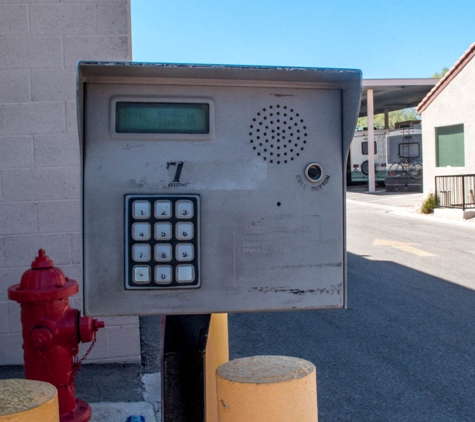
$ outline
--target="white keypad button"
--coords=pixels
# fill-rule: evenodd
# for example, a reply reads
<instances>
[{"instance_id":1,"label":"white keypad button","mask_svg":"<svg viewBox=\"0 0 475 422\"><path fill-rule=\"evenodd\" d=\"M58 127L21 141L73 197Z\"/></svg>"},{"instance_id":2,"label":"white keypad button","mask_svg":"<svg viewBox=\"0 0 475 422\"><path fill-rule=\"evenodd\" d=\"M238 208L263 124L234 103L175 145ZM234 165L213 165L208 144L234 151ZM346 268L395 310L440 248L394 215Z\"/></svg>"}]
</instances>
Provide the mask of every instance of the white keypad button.
<instances>
[{"instance_id":1,"label":"white keypad button","mask_svg":"<svg viewBox=\"0 0 475 422\"><path fill-rule=\"evenodd\" d=\"M172 236L172 227L170 223L166 222L162 223L156 223L155 226L155 239L160 240L170 240Z\"/></svg>"},{"instance_id":2,"label":"white keypad button","mask_svg":"<svg viewBox=\"0 0 475 422\"><path fill-rule=\"evenodd\" d=\"M193 282L195 277L194 268L192 265L178 265L176 269L176 281L179 283L189 283Z\"/></svg>"},{"instance_id":3,"label":"white keypad button","mask_svg":"<svg viewBox=\"0 0 475 422\"><path fill-rule=\"evenodd\" d=\"M150 245L146 244L134 244L132 247L132 259L137 262L148 262L151 258L151 250Z\"/></svg>"},{"instance_id":4,"label":"white keypad button","mask_svg":"<svg viewBox=\"0 0 475 422\"><path fill-rule=\"evenodd\" d=\"M172 246L169 244L157 244L154 249L154 253L155 261L160 262L166 262L171 261L172 257Z\"/></svg>"},{"instance_id":5,"label":"white keypad button","mask_svg":"<svg viewBox=\"0 0 475 422\"><path fill-rule=\"evenodd\" d=\"M146 223L134 223L132 226L132 238L135 240L142 241L149 240L151 236L151 228L150 224Z\"/></svg>"},{"instance_id":6,"label":"white keypad button","mask_svg":"<svg viewBox=\"0 0 475 422\"><path fill-rule=\"evenodd\" d=\"M133 281L138 284L145 284L150 282L150 277L151 273L150 271L150 267L146 266L134 266L133 271Z\"/></svg>"},{"instance_id":7,"label":"white keypad button","mask_svg":"<svg viewBox=\"0 0 475 422\"><path fill-rule=\"evenodd\" d=\"M176 225L176 231L175 235L178 240L192 240L194 236L194 227L193 223L189 222L178 222Z\"/></svg>"},{"instance_id":8,"label":"white keypad button","mask_svg":"<svg viewBox=\"0 0 475 422\"><path fill-rule=\"evenodd\" d=\"M133 202L132 207L132 214L133 218L138 219L146 219L150 218L151 214L151 205L149 201L146 201L138 200Z\"/></svg>"},{"instance_id":9,"label":"white keypad button","mask_svg":"<svg viewBox=\"0 0 475 422\"><path fill-rule=\"evenodd\" d=\"M160 265L155 267L155 283L158 284L170 284L172 281L172 268L169 266L164 266Z\"/></svg>"},{"instance_id":10,"label":"white keypad button","mask_svg":"<svg viewBox=\"0 0 475 422\"><path fill-rule=\"evenodd\" d=\"M172 206L170 201L164 200L159 200L155 202L154 209L154 214L155 218L160 219L167 219L171 217L172 215Z\"/></svg>"},{"instance_id":11,"label":"white keypad button","mask_svg":"<svg viewBox=\"0 0 475 422\"><path fill-rule=\"evenodd\" d=\"M193 218L194 214L193 202L189 200L180 200L176 202L176 217L182 219L188 219Z\"/></svg>"},{"instance_id":12,"label":"white keypad button","mask_svg":"<svg viewBox=\"0 0 475 422\"><path fill-rule=\"evenodd\" d=\"M191 244L178 244L176 247L176 259L179 261L192 261L194 258L194 246Z\"/></svg>"}]
</instances>

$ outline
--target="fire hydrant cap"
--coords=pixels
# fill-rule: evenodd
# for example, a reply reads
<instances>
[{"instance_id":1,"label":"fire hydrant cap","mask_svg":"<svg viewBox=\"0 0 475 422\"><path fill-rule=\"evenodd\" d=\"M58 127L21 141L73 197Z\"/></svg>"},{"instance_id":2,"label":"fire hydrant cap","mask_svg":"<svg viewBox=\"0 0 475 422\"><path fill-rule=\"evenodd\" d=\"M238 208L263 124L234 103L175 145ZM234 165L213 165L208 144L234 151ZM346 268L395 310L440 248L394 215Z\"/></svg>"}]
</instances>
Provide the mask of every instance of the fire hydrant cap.
<instances>
[{"instance_id":1,"label":"fire hydrant cap","mask_svg":"<svg viewBox=\"0 0 475 422\"><path fill-rule=\"evenodd\" d=\"M38 255L32 264L32 268L26 271L22 276L20 283L9 288L8 293L10 299L20 302L27 302L59 299L68 297L77 293L79 289L76 281L67 279L59 268L53 266L53 262L48 257L43 249L40 249Z\"/></svg>"}]
</instances>

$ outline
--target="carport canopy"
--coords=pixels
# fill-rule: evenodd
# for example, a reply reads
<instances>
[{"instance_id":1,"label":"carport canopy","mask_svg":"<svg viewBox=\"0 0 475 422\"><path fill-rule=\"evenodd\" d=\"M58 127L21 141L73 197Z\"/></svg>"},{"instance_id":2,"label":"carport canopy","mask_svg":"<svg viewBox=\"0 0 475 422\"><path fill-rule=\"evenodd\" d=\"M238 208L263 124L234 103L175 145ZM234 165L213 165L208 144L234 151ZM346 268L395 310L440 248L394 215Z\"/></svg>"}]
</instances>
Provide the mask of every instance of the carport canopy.
<instances>
[{"instance_id":1,"label":"carport canopy","mask_svg":"<svg viewBox=\"0 0 475 422\"><path fill-rule=\"evenodd\" d=\"M436 84L440 80L436 78L419 78L415 79L364 79L363 83L359 117L368 117L368 139L374 139L374 115L399 110L414 107L416 107ZM369 166L368 183L369 192L375 192L374 146L373 142L368 142L368 162Z\"/></svg>"},{"instance_id":2,"label":"carport canopy","mask_svg":"<svg viewBox=\"0 0 475 422\"><path fill-rule=\"evenodd\" d=\"M416 107L440 79L436 78L417 78L415 79L364 79L361 104L360 108L359 117L364 117L368 115L368 90L373 90L374 102L374 114L378 114L407 108Z\"/></svg>"}]
</instances>

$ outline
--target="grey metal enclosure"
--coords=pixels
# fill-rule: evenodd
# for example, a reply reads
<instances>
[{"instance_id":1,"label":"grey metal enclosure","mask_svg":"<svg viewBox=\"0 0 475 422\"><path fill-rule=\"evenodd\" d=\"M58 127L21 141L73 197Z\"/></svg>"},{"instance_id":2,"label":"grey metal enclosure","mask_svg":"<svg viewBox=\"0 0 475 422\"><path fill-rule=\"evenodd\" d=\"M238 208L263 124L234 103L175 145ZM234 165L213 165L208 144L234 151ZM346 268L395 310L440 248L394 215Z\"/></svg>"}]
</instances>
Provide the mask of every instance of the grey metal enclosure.
<instances>
[{"instance_id":1,"label":"grey metal enclosure","mask_svg":"<svg viewBox=\"0 0 475 422\"><path fill-rule=\"evenodd\" d=\"M361 90L361 72L356 70L94 62L79 62L78 67L78 109L82 167L84 310L89 315L195 314L200 313L342 308L346 299L345 164L359 109Z\"/></svg>"}]
</instances>

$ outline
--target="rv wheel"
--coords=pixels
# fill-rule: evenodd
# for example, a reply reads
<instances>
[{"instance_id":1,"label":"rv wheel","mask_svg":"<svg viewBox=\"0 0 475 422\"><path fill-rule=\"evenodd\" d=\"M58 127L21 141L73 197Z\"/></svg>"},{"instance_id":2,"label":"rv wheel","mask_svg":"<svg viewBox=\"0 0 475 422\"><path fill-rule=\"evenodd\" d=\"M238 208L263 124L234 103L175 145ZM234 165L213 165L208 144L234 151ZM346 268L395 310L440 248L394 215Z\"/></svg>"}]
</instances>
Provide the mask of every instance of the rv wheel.
<instances>
[{"instance_id":1,"label":"rv wheel","mask_svg":"<svg viewBox=\"0 0 475 422\"><path fill-rule=\"evenodd\" d=\"M367 176L369 173L369 169L368 160L365 160L361 165L361 170L363 174Z\"/></svg>"}]
</instances>

